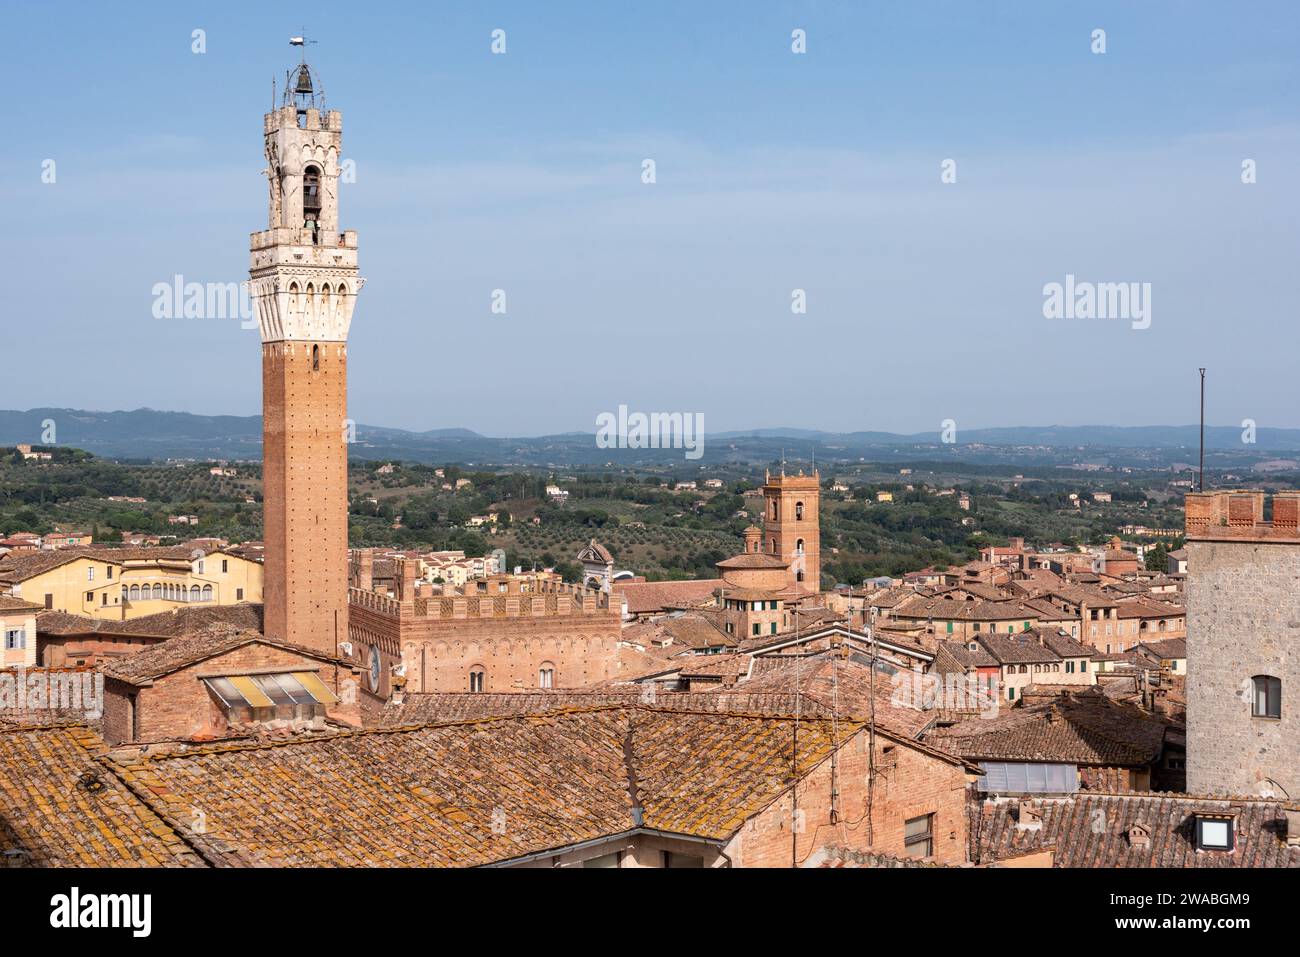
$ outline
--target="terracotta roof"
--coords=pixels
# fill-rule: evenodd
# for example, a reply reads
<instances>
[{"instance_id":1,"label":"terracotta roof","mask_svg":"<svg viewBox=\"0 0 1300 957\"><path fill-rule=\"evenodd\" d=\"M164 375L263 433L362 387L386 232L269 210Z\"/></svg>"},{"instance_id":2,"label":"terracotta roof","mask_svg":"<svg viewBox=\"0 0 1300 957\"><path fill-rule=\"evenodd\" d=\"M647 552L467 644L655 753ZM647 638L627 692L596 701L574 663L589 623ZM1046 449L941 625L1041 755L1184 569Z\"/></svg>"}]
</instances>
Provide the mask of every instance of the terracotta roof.
<instances>
[{"instance_id":1,"label":"terracotta roof","mask_svg":"<svg viewBox=\"0 0 1300 957\"><path fill-rule=\"evenodd\" d=\"M1054 652L1061 658L1078 658L1085 657L1090 658L1096 652L1094 648L1079 641L1069 634L1055 628L1036 628L1025 634L1041 637L1042 641L1048 649Z\"/></svg>"},{"instance_id":2,"label":"terracotta roof","mask_svg":"<svg viewBox=\"0 0 1300 957\"><path fill-rule=\"evenodd\" d=\"M717 563L716 567L727 570L754 569L783 569L789 567L789 563L772 554L764 552L748 552L735 555Z\"/></svg>"},{"instance_id":3,"label":"terracotta roof","mask_svg":"<svg viewBox=\"0 0 1300 957\"><path fill-rule=\"evenodd\" d=\"M58 867L201 866L203 862L182 839L96 759L103 742L85 726L61 725L57 726L0 727L0 799L4 807L0 819L0 867Z\"/></svg>"},{"instance_id":4,"label":"terracotta roof","mask_svg":"<svg viewBox=\"0 0 1300 957\"><path fill-rule=\"evenodd\" d=\"M318 660L348 664L343 659L331 657L313 649L270 639L261 633L218 624L206 629L172 638L130 655L105 663L101 669L106 677L134 684L143 684L192 664L252 643L259 643L286 650Z\"/></svg>"},{"instance_id":5,"label":"terracotta roof","mask_svg":"<svg viewBox=\"0 0 1300 957\"><path fill-rule=\"evenodd\" d=\"M1100 589L1081 584L1068 584L1063 586L1053 586L1047 589L1045 594L1064 599L1072 604L1079 605L1085 605L1091 608L1097 608L1118 607L1118 602L1113 598Z\"/></svg>"},{"instance_id":6,"label":"terracotta roof","mask_svg":"<svg viewBox=\"0 0 1300 957\"><path fill-rule=\"evenodd\" d=\"M1186 615L1186 609L1181 606L1145 598L1138 598L1119 602L1117 613L1118 618L1144 618L1177 617Z\"/></svg>"},{"instance_id":7,"label":"terracotta roof","mask_svg":"<svg viewBox=\"0 0 1300 957\"><path fill-rule=\"evenodd\" d=\"M631 707L646 705L669 710L792 717L797 714L809 718L832 718L832 712L806 696L798 700L791 694L758 692L722 693L715 691L673 692L656 691L652 686L591 689L532 690L515 692L439 692L407 694L401 705L388 704L380 714L380 725L386 727L450 723L468 720L541 714L611 706Z\"/></svg>"},{"instance_id":8,"label":"terracotta roof","mask_svg":"<svg viewBox=\"0 0 1300 957\"><path fill-rule=\"evenodd\" d=\"M896 618L934 618L942 620L988 621L1032 620L1038 617L1036 612L1017 601L999 601L932 598L918 596L911 601L895 607L891 615Z\"/></svg>"},{"instance_id":9,"label":"terracotta roof","mask_svg":"<svg viewBox=\"0 0 1300 957\"><path fill-rule=\"evenodd\" d=\"M263 605L242 603L235 605L215 605L211 604L183 605L172 610L125 620L96 619L55 610L46 610L37 613L37 632L46 635L113 634L166 638L203 630L214 625L228 625L239 629L260 631L263 624Z\"/></svg>"},{"instance_id":10,"label":"terracotta roof","mask_svg":"<svg viewBox=\"0 0 1300 957\"><path fill-rule=\"evenodd\" d=\"M680 673L683 678L716 678L725 683L732 683L749 673L752 657L744 654L714 654L710 655L692 655L677 659L680 669Z\"/></svg>"},{"instance_id":11,"label":"terracotta roof","mask_svg":"<svg viewBox=\"0 0 1300 957\"><path fill-rule=\"evenodd\" d=\"M811 623L805 621L801 613L798 630L793 626L778 634L746 638L741 642L739 650L743 653L761 655L768 651L796 645L812 645L834 636L842 638L845 642L858 645L860 650L869 650L871 638L867 635L847 628L839 615L828 621L818 614ZM926 662L933 660L933 652L902 634L880 627L874 632L884 655L890 655L895 648L904 657Z\"/></svg>"},{"instance_id":12,"label":"terracotta roof","mask_svg":"<svg viewBox=\"0 0 1300 957\"><path fill-rule=\"evenodd\" d=\"M969 669L983 667L996 667L1000 663L980 644L975 642L976 648L972 650L964 642L949 640L941 640L937 643L939 648L953 659L964 669Z\"/></svg>"},{"instance_id":13,"label":"terracotta roof","mask_svg":"<svg viewBox=\"0 0 1300 957\"><path fill-rule=\"evenodd\" d=\"M174 827L186 826L195 806L206 809L206 832L189 838L213 863L285 866L469 866L502 862L644 827L723 842L861 726L803 719L795 736L793 718L677 711L645 707L609 707L430 726L361 731L273 744L222 745L138 759L120 771Z\"/></svg>"},{"instance_id":14,"label":"terracotta roof","mask_svg":"<svg viewBox=\"0 0 1300 957\"><path fill-rule=\"evenodd\" d=\"M864 721L871 719L873 692L870 659L858 652L837 656L837 652L824 652L814 655L761 656L755 659L753 676L718 694L796 693L843 717ZM901 736L913 738L930 723L933 716L927 712L895 703L895 669L881 666L876 672L874 684L874 714L878 727L886 728Z\"/></svg>"},{"instance_id":15,"label":"terracotta roof","mask_svg":"<svg viewBox=\"0 0 1300 957\"><path fill-rule=\"evenodd\" d=\"M721 578L700 580L668 581L662 582L614 583L612 587L615 595L625 596L630 614L646 614L690 606L712 598L714 591L727 585Z\"/></svg>"},{"instance_id":16,"label":"terracotta roof","mask_svg":"<svg viewBox=\"0 0 1300 957\"><path fill-rule=\"evenodd\" d=\"M0 612L11 611L32 611L39 610L42 606L30 603L18 598L5 595L0 595Z\"/></svg>"},{"instance_id":17,"label":"terracotta roof","mask_svg":"<svg viewBox=\"0 0 1300 957\"><path fill-rule=\"evenodd\" d=\"M1044 645L1030 632L1023 632L1019 634L999 634L995 633L981 634L976 637L980 645L1000 664L1022 664L1060 661L1060 657L1057 653Z\"/></svg>"},{"instance_id":18,"label":"terracotta roof","mask_svg":"<svg viewBox=\"0 0 1300 957\"><path fill-rule=\"evenodd\" d=\"M1300 867L1300 847L1288 847L1286 811L1298 806L1251 798L1211 798L1185 795L1144 793L1107 794L1081 792L1070 798L1037 800L1032 803L1042 814L1041 827L1020 827L1018 800L968 802L970 860L983 865L1051 848L1055 867L1163 868ZM1236 814L1236 847L1232 852L1198 851L1194 843L1194 815L1199 811ZM1139 823L1150 829L1147 847L1133 846L1128 841L1128 828Z\"/></svg>"},{"instance_id":19,"label":"terracotta roof","mask_svg":"<svg viewBox=\"0 0 1300 957\"><path fill-rule=\"evenodd\" d=\"M898 586L890 586L874 593L866 599L866 604L873 607L886 608L891 608L916 596L917 592L910 587Z\"/></svg>"},{"instance_id":20,"label":"terracotta roof","mask_svg":"<svg viewBox=\"0 0 1300 957\"><path fill-rule=\"evenodd\" d=\"M969 760L1059 762L1112 767L1148 766L1160 756L1170 722L1149 714L1132 705L1114 701L1090 687L1074 695L1060 694L1037 706L1006 709L996 717L980 717L928 731L924 740Z\"/></svg>"},{"instance_id":21,"label":"terracotta roof","mask_svg":"<svg viewBox=\"0 0 1300 957\"><path fill-rule=\"evenodd\" d=\"M691 611L628 624L621 632L620 641L631 642L648 646L670 642L671 653L676 654L682 650L722 646L734 646L738 643L735 637L728 635L717 627L709 615L696 611Z\"/></svg>"},{"instance_id":22,"label":"terracotta roof","mask_svg":"<svg viewBox=\"0 0 1300 957\"><path fill-rule=\"evenodd\" d=\"M0 559L0 580L15 582L25 581L68 563L84 558L114 564L130 561L160 560L189 561L197 547L206 554L218 550L186 544L174 546L160 547L128 547L114 548L94 546L42 551L34 553L9 553Z\"/></svg>"},{"instance_id":23,"label":"terracotta roof","mask_svg":"<svg viewBox=\"0 0 1300 957\"><path fill-rule=\"evenodd\" d=\"M589 550L593 553L594 558L601 563L608 564L612 564L615 560L613 556L606 547L600 544L592 537L587 547L580 554L579 558Z\"/></svg>"},{"instance_id":24,"label":"terracotta roof","mask_svg":"<svg viewBox=\"0 0 1300 957\"><path fill-rule=\"evenodd\" d=\"M1158 657L1164 659L1181 659L1187 657L1187 640L1183 638L1171 638L1161 640L1141 642L1136 648L1147 650Z\"/></svg>"},{"instance_id":25,"label":"terracotta roof","mask_svg":"<svg viewBox=\"0 0 1300 957\"><path fill-rule=\"evenodd\" d=\"M388 703L379 717L381 725L386 727L453 722L544 713L609 705L631 706L637 704L642 694L640 689L620 691L613 690L562 689L509 692L435 692L406 694L401 704Z\"/></svg>"},{"instance_id":26,"label":"terracotta roof","mask_svg":"<svg viewBox=\"0 0 1300 957\"><path fill-rule=\"evenodd\" d=\"M755 601L778 600L783 597L784 585L777 588L767 589L737 587L733 585L724 585L722 591L722 598L740 601Z\"/></svg>"}]
</instances>

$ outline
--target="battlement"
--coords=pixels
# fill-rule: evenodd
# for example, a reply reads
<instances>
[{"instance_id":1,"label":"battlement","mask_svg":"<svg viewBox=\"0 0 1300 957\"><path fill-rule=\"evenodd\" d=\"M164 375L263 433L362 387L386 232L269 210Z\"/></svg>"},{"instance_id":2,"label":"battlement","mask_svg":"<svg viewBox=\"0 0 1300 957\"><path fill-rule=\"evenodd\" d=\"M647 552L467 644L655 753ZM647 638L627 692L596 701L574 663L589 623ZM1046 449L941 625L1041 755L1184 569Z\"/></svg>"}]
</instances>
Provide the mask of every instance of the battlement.
<instances>
[{"instance_id":1,"label":"battlement","mask_svg":"<svg viewBox=\"0 0 1300 957\"><path fill-rule=\"evenodd\" d=\"M1265 521L1267 494L1261 491L1231 490L1187 494L1185 500L1185 527L1188 540L1199 541L1283 542L1300 544L1300 492L1280 492L1272 495L1272 521Z\"/></svg>"},{"instance_id":2,"label":"battlement","mask_svg":"<svg viewBox=\"0 0 1300 957\"><path fill-rule=\"evenodd\" d=\"M278 226L268 229L250 233L250 251L254 252L279 246L295 246L306 247L298 255L299 260L303 254L314 254L318 259L322 252L332 249L344 249L357 251L357 231L349 230L334 235L333 244L318 244L314 242L313 231L309 229ZM355 256L349 261L355 264ZM319 264L331 264L323 261Z\"/></svg>"},{"instance_id":3,"label":"battlement","mask_svg":"<svg viewBox=\"0 0 1300 957\"><path fill-rule=\"evenodd\" d=\"M337 110L330 110L323 113L314 107L306 110L301 125L298 118L297 110L294 106L289 105L268 113L264 114L264 133L268 135L280 129L288 127L314 131L342 132L342 113Z\"/></svg>"},{"instance_id":4,"label":"battlement","mask_svg":"<svg viewBox=\"0 0 1300 957\"><path fill-rule=\"evenodd\" d=\"M599 591L569 584L539 582L536 591L491 594L486 592L440 594L428 592L417 583L412 599L400 600L375 592L353 587L349 589L349 603L355 607L365 608L387 617L408 617L415 620L433 620L460 621L478 619L515 619L587 616L606 616L611 613L609 595Z\"/></svg>"},{"instance_id":5,"label":"battlement","mask_svg":"<svg viewBox=\"0 0 1300 957\"><path fill-rule=\"evenodd\" d=\"M802 471L794 475L787 475L783 473L773 474L765 471L765 488L792 490L819 489L820 485L819 473L815 470L811 474L805 475Z\"/></svg>"}]
</instances>

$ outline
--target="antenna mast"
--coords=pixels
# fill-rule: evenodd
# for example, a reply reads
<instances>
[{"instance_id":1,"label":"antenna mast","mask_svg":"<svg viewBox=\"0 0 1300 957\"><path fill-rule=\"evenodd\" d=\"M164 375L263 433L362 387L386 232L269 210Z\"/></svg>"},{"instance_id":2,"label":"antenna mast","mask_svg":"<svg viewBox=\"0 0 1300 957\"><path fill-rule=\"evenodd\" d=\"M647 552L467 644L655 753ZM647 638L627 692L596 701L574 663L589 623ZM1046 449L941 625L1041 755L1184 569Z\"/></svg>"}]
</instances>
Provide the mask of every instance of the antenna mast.
<instances>
[{"instance_id":1,"label":"antenna mast","mask_svg":"<svg viewBox=\"0 0 1300 957\"><path fill-rule=\"evenodd\" d=\"M1203 366L1199 369L1200 381L1200 449L1199 472L1199 491L1204 493L1204 464L1205 442L1205 378L1206 370Z\"/></svg>"}]
</instances>

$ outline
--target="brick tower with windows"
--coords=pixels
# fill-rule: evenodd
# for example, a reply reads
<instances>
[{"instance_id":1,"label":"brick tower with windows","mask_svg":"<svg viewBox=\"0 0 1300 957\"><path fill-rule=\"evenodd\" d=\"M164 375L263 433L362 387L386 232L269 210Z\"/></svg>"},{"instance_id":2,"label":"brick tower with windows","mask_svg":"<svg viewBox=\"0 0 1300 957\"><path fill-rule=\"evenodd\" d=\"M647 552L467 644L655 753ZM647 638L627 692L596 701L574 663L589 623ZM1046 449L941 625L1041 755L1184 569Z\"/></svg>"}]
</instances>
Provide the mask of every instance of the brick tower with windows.
<instances>
[{"instance_id":1,"label":"brick tower with windows","mask_svg":"<svg viewBox=\"0 0 1300 957\"><path fill-rule=\"evenodd\" d=\"M342 118L340 111L324 111L318 78L304 60L288 74L282 105L264 116L264 144L270 192L268 229L251 235L250 292L256 308L262 343L264 444L263 449L265 566L264 587L264 630L267 636L333 654L348 636L346 342L357 294L364 281L357 275L357 239L355 231L338 232L338 192Z\"/></svg>"},{"instance_id":2,"label":"brick tower with windows","mask_svg":"<svg viewBox=\"0 0 1300 957\"><path fill-rule=\"evenodd\" d=\"M786 475L783 469L779 475L766 474L763 490L765 511L764 524L764 551L778 557L789 564L792 585L802 591L819 592L821 583L819 515L820 490L819 473Z\"/></svg>"}]
</instances>

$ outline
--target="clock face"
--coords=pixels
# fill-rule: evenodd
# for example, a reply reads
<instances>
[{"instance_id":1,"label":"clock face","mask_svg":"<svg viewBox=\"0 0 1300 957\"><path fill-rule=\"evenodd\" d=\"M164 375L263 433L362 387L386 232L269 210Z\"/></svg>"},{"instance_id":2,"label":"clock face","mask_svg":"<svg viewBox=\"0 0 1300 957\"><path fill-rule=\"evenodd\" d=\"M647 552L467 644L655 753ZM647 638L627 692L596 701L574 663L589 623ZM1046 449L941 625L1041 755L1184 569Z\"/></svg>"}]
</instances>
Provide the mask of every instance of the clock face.
<instances>
[{"instance_id":1,"label":"clock face","mask_svg":"<svg viewBox=\"0 0 1300 957\"><path fill-rule=\"evenodd\" d=\"M370 653L370 663L369 679L373 691L378 691L381 674L381 661L379 653L376 647L372 647Z\"/></svg>"}]
</instances>

